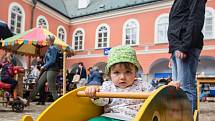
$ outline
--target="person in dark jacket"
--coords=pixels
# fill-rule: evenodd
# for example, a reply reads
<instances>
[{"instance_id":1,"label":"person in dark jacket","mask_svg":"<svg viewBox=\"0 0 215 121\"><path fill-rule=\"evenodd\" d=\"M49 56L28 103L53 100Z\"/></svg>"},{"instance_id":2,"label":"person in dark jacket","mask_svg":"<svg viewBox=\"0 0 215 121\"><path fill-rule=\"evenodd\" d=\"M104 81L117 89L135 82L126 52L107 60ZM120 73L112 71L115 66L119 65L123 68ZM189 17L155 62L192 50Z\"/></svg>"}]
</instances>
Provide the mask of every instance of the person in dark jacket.
<instances>
[{"instance_id":1,"label":"person in dark jacket","mask_svg":"<svg viewBox=\"0 0 215 121\"><path fill-rule=\"evenodd\" d=\"M192 105L192 108L193 112L196 108L197 96L196 86L196 82L195 77L200 53L203 47L203 35L202 30L204 23L205 8L206 0L175 0L171 9L169 16L168 41L169 39L169 53L171 53L172 75L173 81L169 84L177 87L177 88L181 87L186 93Z\"/></svg>"},{"instance_id":2,"label":"person in dark jacket","mask_svg":"<svg viewBox=\"0 0 215 121\"><path fill-rule=\"evenodd\" d=\"M84 62L79 62L78 65L78 67L76 71L77 72L75 73L80 75L80 81L76 84L78 88L79 87L84 86L86 83L87 74L86 69L83 63Z\"/></svg>"},{"instance_id":3,"label":"person in dark jacket","mask_svg":"<svg viewBox=\"0 0 215 121\"><path fill-rule=\"evenodd\" d=\"M28 104L29 106L29 102L33 99L34 99L37 93L42 89L46 82L46 81L48 82L48 86L49 90L51 93L54 100L55 100L59 97L58 96L56 88L56 78L58 74L59 70L57 67L57 59L56 61L58 51L59 51L57 47L54 46L54 42L55 38L53 35L48 35L46 38L48 46L49 46L44 58L44 64L45 65L41 66L41 71L43 71L43 72L38 81L38 85L37 86L33 91L28 100L27 106Z\"/></svg>"}]
</instances>

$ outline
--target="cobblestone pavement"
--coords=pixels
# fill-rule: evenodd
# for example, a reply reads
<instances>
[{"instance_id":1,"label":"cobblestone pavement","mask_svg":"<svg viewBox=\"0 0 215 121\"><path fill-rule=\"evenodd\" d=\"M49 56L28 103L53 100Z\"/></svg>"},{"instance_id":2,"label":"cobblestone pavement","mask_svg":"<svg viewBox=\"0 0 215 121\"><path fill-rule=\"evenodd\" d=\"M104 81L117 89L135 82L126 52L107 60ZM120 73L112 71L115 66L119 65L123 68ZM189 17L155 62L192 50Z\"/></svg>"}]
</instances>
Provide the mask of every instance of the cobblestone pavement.
<instances>
[{"instance_id":1,"label":"cobblestone pavement","mask_svg":"<svg viewBox=\"0 0 215 121\"><path fill-rule=\"evenodd\" d=\"M38 115L51 103L46 103L46 105L44 106L38 105L37 106L35 102L34 102L30 104L30 106L24 108L24 111L22 113L18 113L12 112L12 110L11 106L8 106L7 108L3 106L2 105L1 103L0 105L0 121L21 121L22 116L27 115L31 115L33 117L34 121Z\"/></svg>"},{"instance_id":2,"label":"cobblestone pavement","mask_svg":"<svg viewBox=\"0 0 215 121\"><path fill-rule=\"evenodd\" d=\"M200 120L198 121L215 121L215 102L201 102L200 105L200 119L199 117Z\"/></svg>"},{"instance_id":3,"label":"cobblestone pavement","mask_svg":"<svg viewBox=\"0 0 215 121\"><path fill-rule=\"evenodd\" d=\"M31 103L30 107L25 107L24 111L22 112L24 113L18 113L12 112L12 110L10 106L7 108L3 107L1 103L0 106L0 121L21 121L22 116L25 115L31 115L33 117L34 121L38 115L51 103L44 105L46 106L39 106L34 104L36 103ZM215 102L201 102L200 109L201 107L200 116L200 120L198 121L215 121L215 115L214 117L215 111Z\"/></svg>"}]
</instances>

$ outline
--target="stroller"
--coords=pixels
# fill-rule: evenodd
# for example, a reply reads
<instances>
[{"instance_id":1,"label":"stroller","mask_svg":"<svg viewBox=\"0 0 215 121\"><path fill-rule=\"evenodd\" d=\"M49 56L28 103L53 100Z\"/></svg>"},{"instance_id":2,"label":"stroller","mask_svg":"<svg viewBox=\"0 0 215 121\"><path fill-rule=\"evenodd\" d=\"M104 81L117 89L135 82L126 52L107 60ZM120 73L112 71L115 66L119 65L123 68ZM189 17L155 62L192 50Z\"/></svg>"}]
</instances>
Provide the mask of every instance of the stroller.
<instances>
[{"instance_id":1,"label":"stroller","mask_svg":"<svg viewBox=\"0 0 215 121\"><path fill-rule=\"evenodd\" d=\"M36 81L39 77L40 72L36 66L35 67L34 66L30 72L23 81L24 87L24 97L28 98L27 97L31 94L30 93L34 88L36 84Z\"/></svg>"},{"instance_id":2,"label":"stroller","mask_svg":"<svg viewBox=\"0 0 215 121\"><path fill-rule=\"evenodd\" d=\"M0 81L0 87L1 93L0 91L0 96L2 99L1 103L6 104L6 106L7 108L7 105L11 105L12 109L12 111L17 112L22 112L24 109L26 101L22 98L16 95L16 91L15 89L13 93L14 94L10 94L9 91L11 88L11 84L8 84L1 81L1 78ZM17 73L23 72L23 69L19 67L14 67L13 69L14 75L19 74ZM11 102L10 98L12 97L13 99ZM12 95L14 96L10 96ZM6 97L6 101L5 99Z\"/></svg>"}]
</instances>

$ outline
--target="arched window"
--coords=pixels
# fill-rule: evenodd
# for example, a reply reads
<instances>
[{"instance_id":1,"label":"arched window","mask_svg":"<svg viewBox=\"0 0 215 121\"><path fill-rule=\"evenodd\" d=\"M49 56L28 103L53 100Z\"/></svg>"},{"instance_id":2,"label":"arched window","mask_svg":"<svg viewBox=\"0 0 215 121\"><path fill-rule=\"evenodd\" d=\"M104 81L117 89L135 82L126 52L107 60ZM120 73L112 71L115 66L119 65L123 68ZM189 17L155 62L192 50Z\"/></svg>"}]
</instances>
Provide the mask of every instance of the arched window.
<instances>
[{"instance_id":1,"label":"arched window","mask_svg":"<svg viewBox=\"0 0 215 121\"><path fill-rule=\"evenodd\" d=\"M57 30L57 36L59 39L64 41L65 43L66 41L66 31L64 27L63 26L59 26Z\"/></svg>"},{"instance_id":2,"label":"arched window","mask_svg":"<svg viewBox=\"0 0 215 121\"><path fill-rule=\"evenodd\" d=\"M11 3L9 7L8 24L9 25L11 30L14 34L18 34L24 32L25 20L25 15L24 10L21 5L17 4L19 3L12 2L14 3Z\"/></svg>"},{"instance_id":3,"label":"arched window","mask_svg":"<svg viewBox=\"0 0 215 121\"><path fill-rule=\"evenodd\" d=\"M73 35L73 44L74 50L79 51L80 50L84 50L84 36L85 38L84 34L84 30L82 29L76 29Z\"/></svg>"},{"instance_id":4,"label":"arched window","mask_svg":"<svg viewBox=\"0 0 215 121\"><path fill-rule=\"evenodd\" d=\"M155 25L155 43L168 43L167 31L168 29L169 19L169 15L167 14L162 14L164 15L160 15L156 20Z\"/></svg>"},{"instance_id":5,"label":"arched window","mask_svg":"<svg viewBox=\"0 0 215 121\"><path fill-rule=\"evenodd\" d=\"M49 30L49 25L47 19L43 16L39 16L37 19L36 25L37 27L41 27L45 29Z\"/></svg>"},{"instance_id":6,"label":"arched window","mask_svg":"<svg viewBox=\"0 0 215 121\"><path fill-rule=\"evenodd\" d=\"M138 45L139 43L139 22L135 19L131 19L127 21L126 21L123 26L123 45Z\"/></svg>"},{"instance_id":7,"label":"arched window","mask_svg":"<svg viewBox=\"0 0 215 121\"><path fill-rule=\"evenodd\" d=\"M106 24L102 24L98 26L96 30L96 43L95 47L96 49L109 47L109 43L110 33L110 27Z\"/></svg>"},{"instance_id":8,"label":"arched window","mask_svg":"<svg viewBox=\"0 0 215 121\"><path fill-rule=\"evenodd\" d=\"M214 39L214 16L213 12L214 14L214 9L212 8L206 8L205 15L205 19L204 26L202 31L204 35L204 39Z\"/></svg>"}]
</instances>

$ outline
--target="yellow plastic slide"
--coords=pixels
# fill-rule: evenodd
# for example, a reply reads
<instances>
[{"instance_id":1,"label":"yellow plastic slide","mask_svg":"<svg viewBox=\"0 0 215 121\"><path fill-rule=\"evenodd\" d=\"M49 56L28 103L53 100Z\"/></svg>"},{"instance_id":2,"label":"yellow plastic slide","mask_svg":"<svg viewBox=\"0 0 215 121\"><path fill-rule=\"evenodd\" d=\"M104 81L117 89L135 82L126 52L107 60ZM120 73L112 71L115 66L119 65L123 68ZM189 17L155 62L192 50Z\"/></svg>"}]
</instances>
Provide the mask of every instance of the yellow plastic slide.
<instances>
[{"instance_id":1,"label":"yellow plastic slide","mask_svg":"<svg viewBox=\"0 0 215 121\"><path fill-rule=\"evenodd\" d=\"M145 101L139 111L134 120L135 121L193 121L193 116L192 114L191 107L187 98L186 94L181 90L176 90L175 87L171 86L162 86L156 90L151 94L149 96ZM89 118L97 116L103 113L103 107L99 107L95 105L91 102L90 98L86 97L81 97L77 95L77 92L85 89L85 87L84 87L77 89L68 93L60 98L54 102L46 109L40 114L36 120L37 121L87 121ZM33 121L32 117L27 115L23 117L21 121ZM197 118L195 117L194 117L195 120Z\"/></svg>"}]
</instances>

